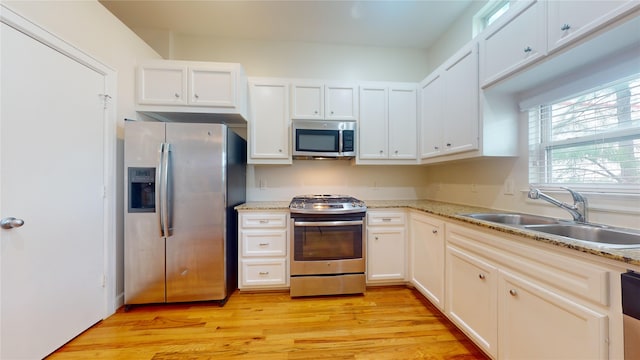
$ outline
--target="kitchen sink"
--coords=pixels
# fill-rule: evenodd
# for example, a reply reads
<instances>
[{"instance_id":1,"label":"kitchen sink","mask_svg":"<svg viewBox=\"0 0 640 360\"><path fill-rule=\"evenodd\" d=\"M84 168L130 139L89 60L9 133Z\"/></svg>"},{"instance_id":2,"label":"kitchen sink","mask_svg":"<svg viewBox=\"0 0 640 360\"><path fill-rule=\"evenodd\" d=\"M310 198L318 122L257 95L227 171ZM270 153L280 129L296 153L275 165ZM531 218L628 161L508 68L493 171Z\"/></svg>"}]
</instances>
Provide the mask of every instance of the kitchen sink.
<instances>
[{"instance_id":1,"label":"kitchen sink","mask_svg":"<svg viewBox=\"0 0 640 360\"><path fill-rule=\"evenodd\" d=\"M602 226L601 225L589 224L572 223L570 224L534 225L525 226L526 229L569 238L587 242L601 244L604 246L612 248L640 248L640 231Z\"/></svg>"},{"instance_id":2,"label":"kitchen sink","mask_svg":"<svg viewBox=\"0 0 640 360\"><path fill-rule=\"evenodd\" d=\"M473 213L469 214L461 214L464 216L480 220L508 225L522 226L531 225L554 224L559 224L560 220L548 217L525 214L511 213Z\"/></svg>"},{"instance_id":3,"label":"kitchen sink","mask_svg":"<svg viewBox=\"0 0 640 360\"><path fill-rule=\"evenodd\" d=\"M640 230L611 227L603 225L577 222L570 220L565 220L542 216L526 214L512 213L470 213L459 215L475 219L542 233L564 237L603 247L621 249L640 248Z\"/></svg>"}]
</instances>

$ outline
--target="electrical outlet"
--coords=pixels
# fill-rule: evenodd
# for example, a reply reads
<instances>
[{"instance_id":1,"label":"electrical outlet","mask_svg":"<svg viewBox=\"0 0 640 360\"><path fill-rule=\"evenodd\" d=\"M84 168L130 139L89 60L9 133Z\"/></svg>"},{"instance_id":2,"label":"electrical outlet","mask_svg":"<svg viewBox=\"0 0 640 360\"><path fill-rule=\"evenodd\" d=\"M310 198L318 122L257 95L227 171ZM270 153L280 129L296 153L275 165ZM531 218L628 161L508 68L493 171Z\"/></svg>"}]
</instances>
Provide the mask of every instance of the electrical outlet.
<instances>
[{"instance_id":1,"label":"electrical outlet","mask_svg":"<svg viewBox=\"0 0 640 360\"><path fill-rule=\"evenodd\" d=\"M514 181L512 178L508 178L505 180L504 187L504 194L507 195L514 195Z\"/></svg>"}]
</instances>

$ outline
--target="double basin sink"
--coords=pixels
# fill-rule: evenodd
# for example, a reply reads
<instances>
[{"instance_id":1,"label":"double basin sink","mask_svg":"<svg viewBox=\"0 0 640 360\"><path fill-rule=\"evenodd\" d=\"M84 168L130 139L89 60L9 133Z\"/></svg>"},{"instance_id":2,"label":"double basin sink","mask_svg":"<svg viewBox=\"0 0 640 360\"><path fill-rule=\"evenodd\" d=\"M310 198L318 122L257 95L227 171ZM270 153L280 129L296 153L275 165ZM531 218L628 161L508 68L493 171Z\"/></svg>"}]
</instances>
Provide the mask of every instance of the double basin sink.
<instances>
[{"instance_id":1,"label":"double basin sink","mask_svg":"<svg viewBox=\"0 0 640 360\"><path fill-rule=\"evenodd\" d=\"M549 217L525 214L511 213L474 213L460 215L475 219L494 223L563 237L601 247L617 249L625 249L640 248L640 231L638 230L614 227L596 224L575 222L575 221L557 219Z\"/></svg>"}]
</instances>

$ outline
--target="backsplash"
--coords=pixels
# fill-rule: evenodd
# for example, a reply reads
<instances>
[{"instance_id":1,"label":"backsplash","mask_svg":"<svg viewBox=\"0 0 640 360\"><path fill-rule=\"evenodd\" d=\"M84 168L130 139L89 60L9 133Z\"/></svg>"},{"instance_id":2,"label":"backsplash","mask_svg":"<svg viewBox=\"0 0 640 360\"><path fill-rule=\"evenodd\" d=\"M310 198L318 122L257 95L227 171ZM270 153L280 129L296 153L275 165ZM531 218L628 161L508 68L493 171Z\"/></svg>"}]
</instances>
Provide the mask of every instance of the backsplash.
<instances>
[{"instance_id":1,"label":"backsplash","mask_svg":"<svg viewBox=\"0 0 640 360\"><path fill-rule=\"evenodd\" d=\"M350 160L294 160L293 165L284 165L280 166L272 165L248 165L247 170L247 201L288 201L295 195L308 194L343 194L350 195L363 200L410 200L427 198L426 185L428 168L419 166L354 166Z\"/></svg>"}]
</instances>

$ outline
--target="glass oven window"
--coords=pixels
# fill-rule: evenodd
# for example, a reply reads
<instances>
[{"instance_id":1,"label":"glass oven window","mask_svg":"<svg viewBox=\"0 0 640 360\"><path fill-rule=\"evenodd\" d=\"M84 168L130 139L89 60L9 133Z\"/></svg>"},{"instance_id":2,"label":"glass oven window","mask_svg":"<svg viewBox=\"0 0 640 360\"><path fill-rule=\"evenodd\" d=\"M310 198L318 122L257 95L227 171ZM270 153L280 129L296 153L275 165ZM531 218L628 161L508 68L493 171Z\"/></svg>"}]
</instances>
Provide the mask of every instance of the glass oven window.
<instances>
[{"instance_id":1,"label":"glass oven window","mask_svg":"<svg viewBox=\"0 0 640 360\"><path fill-rule=\"evenodd\" d=\"M358 259L362 258L362 225L351 225L349 226L296 226L294 230L294 257L295 261L312 261L335 260Z\"/></svg>"}]
</instances>

